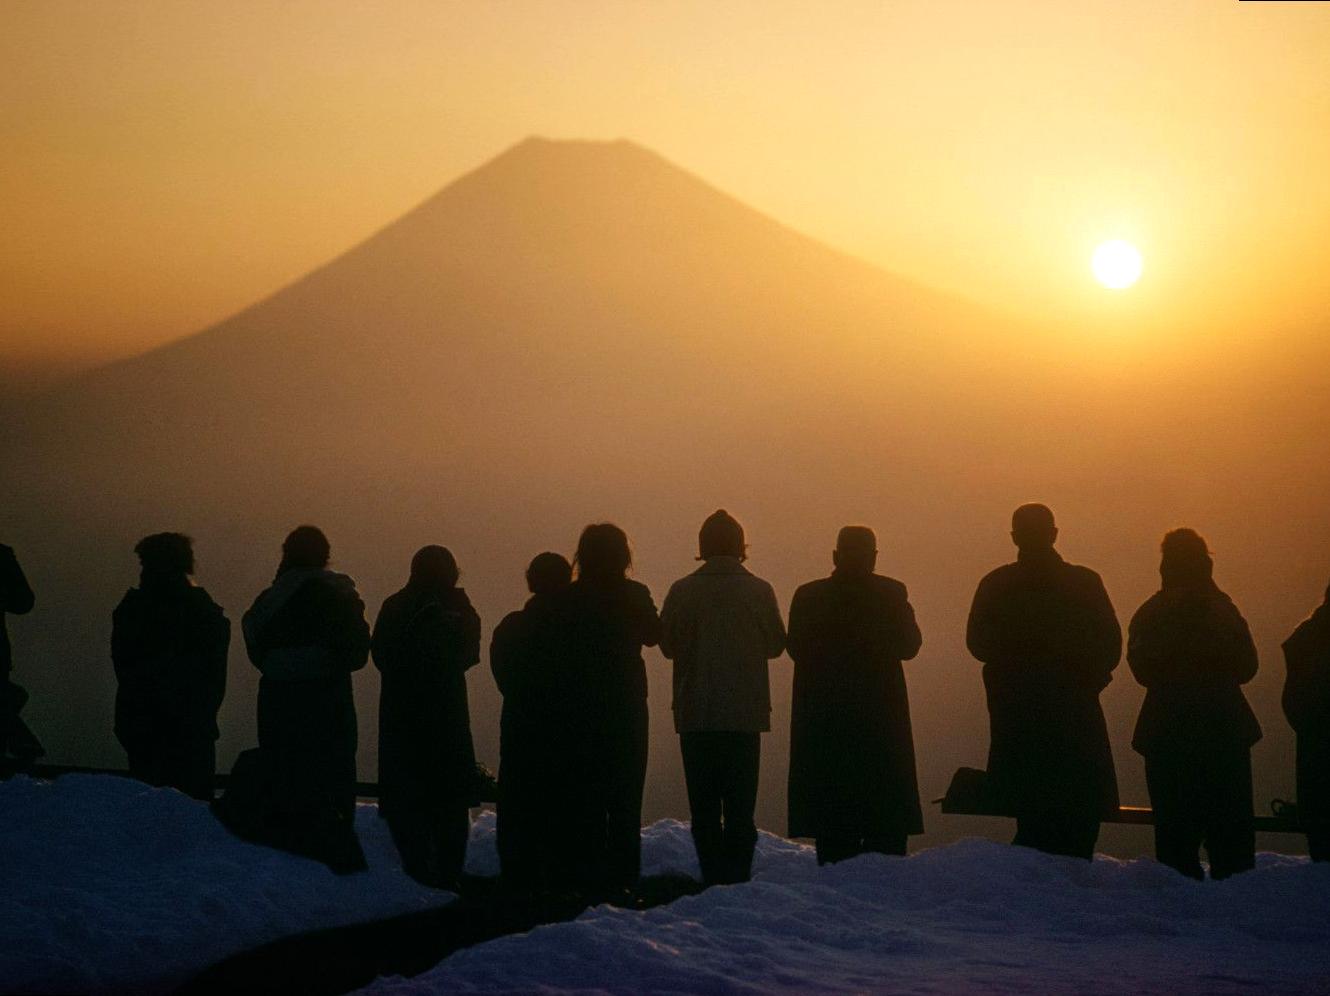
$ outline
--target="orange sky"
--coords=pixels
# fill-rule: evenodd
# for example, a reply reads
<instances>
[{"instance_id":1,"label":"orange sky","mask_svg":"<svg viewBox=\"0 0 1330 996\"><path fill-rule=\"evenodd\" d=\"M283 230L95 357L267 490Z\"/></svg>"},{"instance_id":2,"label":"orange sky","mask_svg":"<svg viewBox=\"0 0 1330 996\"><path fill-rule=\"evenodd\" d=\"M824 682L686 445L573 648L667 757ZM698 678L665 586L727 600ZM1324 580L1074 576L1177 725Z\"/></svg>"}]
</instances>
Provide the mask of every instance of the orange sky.
<instances>
[{"instance_id":1,"label":"orange sky","mask_svg":"<svg viewBox=\"0 0 1330 996\"><path fill-rule=\"evenodd\" d=\"M1330 4L1016 2L999 3L506 3L71 3L7 0L0 8L0 364L107 359L198 330L337 254L464 172L526 135L633 138L788 224L881 265L1083 336L1188 344L1219 329L1259 341L1275 334L1307 334L1330 313L1324 282L1330 209ZM1110 236L1132 239L1146 254L1146 276L1134 290L1116 295L1093 284L1086 263L1095 243Z\"/></svg>"}]
</instances>

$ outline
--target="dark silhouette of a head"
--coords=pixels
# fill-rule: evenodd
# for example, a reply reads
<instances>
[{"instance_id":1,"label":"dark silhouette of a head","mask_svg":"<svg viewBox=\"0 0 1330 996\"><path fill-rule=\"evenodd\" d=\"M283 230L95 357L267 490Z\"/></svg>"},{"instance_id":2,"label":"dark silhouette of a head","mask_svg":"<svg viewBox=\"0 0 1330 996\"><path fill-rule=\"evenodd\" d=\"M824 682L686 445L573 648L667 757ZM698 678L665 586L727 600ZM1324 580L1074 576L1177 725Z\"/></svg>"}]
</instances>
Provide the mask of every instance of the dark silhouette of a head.
<instances>
[{"instance_id":1,"label":"dark silhouette of a head","mask_svg":"<svg viewBox=\"0 0 1330 996\"><path fill-rule=\"evenodd\" d=\"M840 573L852 575L870 575L874 570L878 553L875 533L871 528L864 526L845 526L839 530L836 547L833 553L833 563Z\"/></svg>"},{"instance_id":2,"label":"dark silhouette of a head","mask_svg":"<svg viewBox=\"0 0 1330 996\"><path fill-rule=\"evenodd\" d=\"M563 555L553 552L542 552L532 559L526 571L526 580L529 591L534 595L551 594L564 589L571 583L572 573L572 566Z\"/></svg>"},{"instance_id":3,"label":"dark silhouette of a head","mask_svg":"<svg viewBox=\"0 0 1330 996\"><path fill-rule=\"evenodd\" d=\"M723 508L709 515L699 530L699 559L706 560L713 557L724 556L735 557L741 560L746 557L745 533L741 524Z\"/></svg>"},{"instance_id":4,"label":"dark silhouette of a head","mask_svg":"<svg viewBox=\"0 0 1330 996\"><path fill-rule=\"evenodd\" d=\"M1165 535L1161 544L1160 576L1164 587L1171 587L1193 585L1211 579L1213 574L1213 560L1206 541L1195 531L1189 528L1173 529Z\"/></svg>"},{"instance_id":5,"label":"dark silhouette of a head","mask_svg":"<svg viewBox=\"0 0 1330 996\"><path fill-rule=\"evenodd\" d=\"M194 573L195 561L191 538L183 533L164 532L150 535L141 539L134 549L138 557L144 578L188 577Z\"/></svg>"},{"instance_id":6,"label":"dark silhouette of a head","mask_svg":"<svg viewBox=\"0 0 1330 996\"><path fill-rule=\"evenodd\" d=\"M1032 551L1048 550L1054 546L1058 533L1052 511L1045 505L1037 503L1028 503L1017 508L1012 516L1011 537L1018 549Z\"/></svg>"},{"instance_id":7,"label":"dark silhouette of a head","mask_svg":"<svg viewBox=\"0 0 1330 996\"><path fill-rule=\"evenodd\" d=\"M448 589L456 587L460 577L460 572L454 556L447 548L437 545L428 545L419 549L413 557L411 564L410 585L417 587L439 588Z\"/></svg>"},{"instance_id":8,"label":"dark silhouette of a head","mask_svg":"<svg viewBox=\"0 0 1330 996\"><path fill-rule=\"evenodd\" d=\"M598 523L587 526L580 536L574 563L578 579L603 580L623 577L632 565L631 551L626 533L613 523Z\"/></svg>"},{"instance_id":9,"label":"dark silhouette of a head","mask_svg":"<svg viewBox=\"0 0 1330 996\"><path fill-rule=\"evenodd\" d=\"M310 525L302 525L293 530L285 539L282 549L282 559L278 571L278 576L292 569L307 569L320 570L326 567L330 559L330 544L324 533L317 527Z\"/></svg>"}]
</instances>

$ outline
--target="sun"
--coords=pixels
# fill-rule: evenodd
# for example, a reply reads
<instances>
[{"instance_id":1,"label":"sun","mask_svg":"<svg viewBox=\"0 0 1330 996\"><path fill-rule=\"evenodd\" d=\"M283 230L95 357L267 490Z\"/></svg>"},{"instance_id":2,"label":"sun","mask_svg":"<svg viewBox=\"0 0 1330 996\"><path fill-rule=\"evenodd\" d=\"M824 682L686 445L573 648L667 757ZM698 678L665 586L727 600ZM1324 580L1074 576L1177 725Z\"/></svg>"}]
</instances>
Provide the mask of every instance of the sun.
<instances>
[{"instance_id":1,"label":"sun","mask_svg":"<svg viewBox=\"0 0 1330 996\"><path fill-rule=\"evenodd\" d=\"M1137 282L1141 275L1143 267L1143 260L1141 254L1137 248L1124 240L1117 239L1103 242L1095 249L1091 261L1091 268L1097 280L1104 286L1110 289L1119 290L1129 288Z\"/></svg>"}]
</instances>

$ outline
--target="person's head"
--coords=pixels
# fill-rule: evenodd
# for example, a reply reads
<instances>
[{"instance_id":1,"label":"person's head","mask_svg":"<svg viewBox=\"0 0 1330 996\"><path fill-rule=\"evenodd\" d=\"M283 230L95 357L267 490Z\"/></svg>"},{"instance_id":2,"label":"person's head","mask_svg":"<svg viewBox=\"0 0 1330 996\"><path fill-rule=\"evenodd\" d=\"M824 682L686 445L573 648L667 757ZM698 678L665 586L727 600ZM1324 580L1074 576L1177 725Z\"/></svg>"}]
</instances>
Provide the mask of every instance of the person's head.
<instances>
[{"instance_id":1,"label":"person's head","mask_svg":"<svg viewBox=\"0 0 1330 996\"><path fill-rule=\"evenodd\" d=\"M1058 534L1052 511L1046 505L1035 503L1028 503L1017 508L1012 515L1011 537L1016 546L1023 551L1037 551L1051 549L1055 544Z\"/></svg>"},{"instance_id":2,"label":"person's head","mask_svg":"<svg viewBox=\"0 0 1330 996\"><path fill-rule=\"evenodd\" d=\"M324 533L317 527L310 525L302 525L293 530L283 542L281 563L278 570L279 575L293 569L307 569L320 570L326 567L330 559L330 544Z\"/></svg>"},{"instance_id":3,"label":"person's head","mask_svg":"<svg viewBox=\"0 0 1330 996\"><path fill-rule=\"evenodd\" d=\"M453 555L447 548L437 545L428 545L417 551L411 562L410 585L418 587L441 588L455 588L460 577L459 568Z\"/></svg>"},{"instance_id":4,"label":"person's head","mask_svg":"<svg viewBox=\"0 0 1330 996\"><path fill-rule=\"evenodd\" d=\"M195 564L191 537L179 533L163 532L144 537L134 548L145 576L160 578L176 576L187 577L194 573Z\"/></svg>"},{"instance_id":5,"label":"person's head","mask_svg":"<svg viewBox=\"0 0 1330 996\"><path fill-rule=\"evenodd\" d=\"M1160 576L1165 587L1194 584L1212 578L1213 560L1205 540L1194 530L1187 528L1179 528L1166 533L1161 544Z\"/></svg>"},{"instance_id":6,"label":"person's head","mask_svg":"<svg viewBox=\"0 0 1330 996\"><path fill-rule=\"evenodd\" d=\"M580 536L574 562L578 579L605 579L623 577L630 568L632 561L631 552L626 533L616 525L609 523L599 523L586 526Z\"/></svg>"},{"instance_id":7,"label":"person's head","mask_svg":"<svg viewBox=\"0 0 1330 996\"><path fill-rule=\"evenodd\" d=\"M555 552L544 552L534 556L527 569L525 575L528 589L533 595L552 594L565 588L571 583L572 567L565 557Z\"/></svg>"},{"instance_id":8,"label":"person's head","mask_svg":"<svg viewBox=\"0 0 1330 996\"><path fill-rule=\"evenodd\" d=\"M746 547L744 530L741 524L724 509L720 509L708 516L699 530L699 559L704 560L720 556L734 557L743 560L746 556Z\"/></svg>"},{"instance_id":9,"label":"person's head","mask_svg":"<svg viewBox=\"0 0 1330 996\"><path fill-rule=\"evenodd\" d=\"M845 574L864 575L871 574L875 568L878 550L875 533L867 526L844 526L838 533L836 548L833 552L833 563L838 571Z\"/></svg>"}]
</instances>

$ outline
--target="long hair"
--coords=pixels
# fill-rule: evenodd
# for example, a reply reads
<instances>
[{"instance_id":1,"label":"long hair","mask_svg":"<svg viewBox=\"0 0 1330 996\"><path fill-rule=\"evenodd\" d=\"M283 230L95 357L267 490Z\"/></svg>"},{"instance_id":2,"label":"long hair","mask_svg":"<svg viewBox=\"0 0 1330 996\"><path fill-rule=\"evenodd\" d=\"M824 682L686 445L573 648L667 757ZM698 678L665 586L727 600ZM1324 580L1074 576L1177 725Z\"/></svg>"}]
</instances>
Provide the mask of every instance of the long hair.
<instances>
[{"instance_id":1,"label":"long hair","mask_svg":"<svg viewBox=\"0 0 1330 996\"><path fill-rule=\"evenodd\" d=\"M581 534L573 564L578 579L605 580L624 577L632 565L632 553L626 533L619 527L611 523L595 523L587 526Z\"/></svg>"},{"instance_id":2,"label":"long hair","mask_svg":"<svg viewBox=\"0 0 1330 996\"><path fill-rule=\"evenodd\" d=\"M448 589L455 588L460 578L460 572L453 554L447 548L437 545L428 545L417 551L412 560L409 584L414 587L439 588Z\"/></svg>"},{"instance_id":3,"label":"long hair","mask_svg":"<svg viewBox=\"0 0 1330 996\"><path fill-rule=\"evenodd\" d=\"M292 569L309 569L320 570L326 567L330 559L330 544L325 534L317 527L310 525L302 525L293 530L286 538L282 547L282 558L277 571L277 577Z\"/></svg>"}]
</instances>

